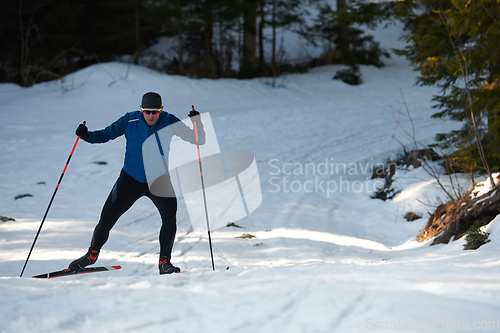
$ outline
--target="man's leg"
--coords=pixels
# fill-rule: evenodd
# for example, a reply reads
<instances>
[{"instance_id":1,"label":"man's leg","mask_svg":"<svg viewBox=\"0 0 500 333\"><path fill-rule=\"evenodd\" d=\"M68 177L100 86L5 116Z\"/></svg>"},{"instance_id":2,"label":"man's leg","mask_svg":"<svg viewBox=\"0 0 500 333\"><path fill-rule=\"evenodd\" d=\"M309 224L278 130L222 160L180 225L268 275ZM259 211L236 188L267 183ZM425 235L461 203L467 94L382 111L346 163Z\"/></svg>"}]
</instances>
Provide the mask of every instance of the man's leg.
<instances>
[{"instance_id":1,"label":"man's leg","mask_svg":"<svg viewBox=\"0 0 500 333\"><path fill-rule=\"evenodd\" d=\"M176 230L177 199L176 198L175 193L169 181L168 184L164 184L164 192L167 193L166 197L159 197L149 193L148 197L149 197L157 208L160 214L162 220L162 224L159 235L160 249L159 270L161 274L180 273L180 269L172 265L170 261L171 257L171 254L175 238Z\"/></svg>"},{"instance_id":2,"label":"man's leg","mask_svg":"<svg viewBox=\"0 0 500 333\"><path fill-rule=\"evenodd\" d=\"M177 203L177 199L174 197L170 197L166 198L149 195L154 204L157 208L160 214L162 220L162 224L159 235L160 249L160 256L170 259L176 233L176 223Z\"/></svg>"},{"instance_id":3,"label":"man's leg","mask_svg":"<svg viewBox=\"0 0 500 333\"><path fill-rule=\"evenodd\" d=\"M92 249L99 251L108 240L110 231L122 215L141 197L148 193L148 189L147 184L140 183L127 174L122 170L120 175L109 195L103 207L99 221L94 230L91 245Z\"/></svg>"},{"instance_id":4,"label":"man's leg","mask_svg":"<svg viewBox=\"0 0 500 333\"><path fill-rule=\"evenodd\" d=\"M122 170L120 175L106 201L102 210L100 220L94 230L90 248L86 254L70 263L69 268L75 271L81 270L87 266L95 263L99 255L101 249L108 239L110 231L121 215L129 209L137 199L146 194L147 185L136 181Z\"/></svg>"}]
</instances>

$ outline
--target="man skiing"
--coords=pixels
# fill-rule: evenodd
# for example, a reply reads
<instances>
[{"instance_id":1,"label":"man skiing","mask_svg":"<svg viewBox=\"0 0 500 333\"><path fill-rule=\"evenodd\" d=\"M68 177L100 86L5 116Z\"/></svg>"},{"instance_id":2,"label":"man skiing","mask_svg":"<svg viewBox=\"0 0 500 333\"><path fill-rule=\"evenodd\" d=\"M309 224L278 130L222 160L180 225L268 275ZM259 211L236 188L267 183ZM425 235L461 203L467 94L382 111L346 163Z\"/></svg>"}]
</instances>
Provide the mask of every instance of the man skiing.
<instances>
[{"instance_id":1,"label":"man skiing","mask_svg":"<svg viewBox=\"0 0 500 333\"><path fill-rule=\"evenodd\" d=\"M160 274L180 273L180 269L172 265L170 261L176 230L176 221L177 201L175 195L164 197L155 196L150 192L147 182L142 153L142 147L147 138L168 126L172 129L173 134L188 142L196 144L196 138L195 131L188 127L173 115L163 110L161 96L154 92L149 92L143 95L140 111L129 112L104 129L90 132L83 123L78 126L76 133L82 139L90 143L104 143L122 135L126 136L126 150L123 168L103 207L99 221L94 230L89 249L85 255L69 264L69 268L73 271L81 271L87 266L95 263L102 247L108 239L110 231L119 218L123 214L142 196L147 196L157 208L161 216L162 224L159 235L160 250L159 269ZM205 144L205 135L199 113L193 109L189 114L190 119L196 124L198 131L198 144ZM165 191L173 193L170 182L166 182L170 188Z\"/></svg>"}]
</instances>

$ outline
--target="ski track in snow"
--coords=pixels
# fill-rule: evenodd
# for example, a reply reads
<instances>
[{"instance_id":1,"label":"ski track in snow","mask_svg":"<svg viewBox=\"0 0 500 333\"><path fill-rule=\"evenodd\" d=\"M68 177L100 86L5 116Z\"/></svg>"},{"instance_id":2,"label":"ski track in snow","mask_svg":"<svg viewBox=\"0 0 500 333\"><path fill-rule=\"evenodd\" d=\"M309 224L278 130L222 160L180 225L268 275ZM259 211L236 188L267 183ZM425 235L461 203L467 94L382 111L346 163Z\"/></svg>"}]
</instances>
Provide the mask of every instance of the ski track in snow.
<instances>
[{"instance_id":1,"label":"ski track in snow","mask_svg":"<svg viewBox=\"0 0 500 333\"><path fill-rule=\"evenodd\" d=\"M60 80L24 89L11 84L0 84L0 102L3 118L0 129L1 172L0 177L0 215L15 218L15 222L0 222L0 332L348 332L371 332L387 325L400 330L443 332L455 331L457 326L499 322L500 260L496 219L489 227L491 242L476 251L462 251L464 240L432 247L413 241L426 223L429 206L445 199L427 175L419 170L398 171L396 185L403 191L398 200L385 202L371 199L371 169L365 174L293 174L294 167L323 163L380 163L402 151L399 141L411 145L394 119L403 108L401 91L411 111L418 139L431 144L435 134L456 128L457 124L432 118L431 98L438 90L414 86L415 74L404 59L395 57L383 69L361 66L365 83L355 88L331 79L340 65L315 68L308 73L288 75L280 80L283 87L272 89L267 79L241 80L199 80L161 74L139 67L116 63L95 65ZM23 277L17 278L75 138L74 129L85 119L90 129L103 128L128 111L137 109L142 93L152 90L163 95L165 109L184 118L193 103L200 112L210 112L221 148L247 150L256 155L264 200L255 213L235 223L243 228L222 228L212 232L216 272L212 272L206 235L191 231L185 204L179 199L178 232L172 260L184 273L160 277L157 272L159 216L152 203L143 197L119 220L101 254L98 265L123 265L120 271L46 280L32 279L28 276L61 269L85 252L103 204L122 167L125 140L121 138L100 146L79 142ZM327 193L276 189L283 179L302 185L317 176L319 181L359 181L364 190ZM402 217L411 209L426 216L410 224ZM253 239L234 238L245 233L256 235ZM34 196L16 200L15 195L27 193ZM410 126L409 120L402 116L402 125ZM480 331L499 331L490 327Z\"/></svg>"}]
</instances>

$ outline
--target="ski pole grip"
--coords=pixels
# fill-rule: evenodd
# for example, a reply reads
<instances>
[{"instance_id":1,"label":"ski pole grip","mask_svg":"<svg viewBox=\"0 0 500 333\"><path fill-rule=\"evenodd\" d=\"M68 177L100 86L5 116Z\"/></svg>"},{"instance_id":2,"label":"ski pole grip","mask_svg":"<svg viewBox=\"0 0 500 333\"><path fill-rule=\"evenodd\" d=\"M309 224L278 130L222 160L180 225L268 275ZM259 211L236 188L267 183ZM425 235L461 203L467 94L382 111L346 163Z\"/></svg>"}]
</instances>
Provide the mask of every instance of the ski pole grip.
<instances>
[{"instance_id":1,"label":"ski pole grip","mask_svg":"<svg viewBox=\"0 0 500 333\"><path fill-rule=\"evenodd\" d=\"M86 125L86 121L82 121L84 122L80 125L84 125L85 126ZM78 135L77 142L80 138L80 136ZM77 131L78 133L78 128Z\"/></svg>"}]
</instances>

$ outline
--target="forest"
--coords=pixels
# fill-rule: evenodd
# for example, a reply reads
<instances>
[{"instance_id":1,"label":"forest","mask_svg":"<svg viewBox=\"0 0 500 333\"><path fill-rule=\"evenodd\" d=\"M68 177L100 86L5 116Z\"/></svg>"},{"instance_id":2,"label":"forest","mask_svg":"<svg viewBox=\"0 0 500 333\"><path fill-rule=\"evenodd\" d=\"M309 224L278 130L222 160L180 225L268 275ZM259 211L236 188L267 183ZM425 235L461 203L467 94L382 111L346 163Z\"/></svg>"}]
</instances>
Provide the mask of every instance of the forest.
<instances>
[{"instance_id":1,"label":"forest","mask_svg":"<svg viewBox=\"0 0 500 333\"><path fill-rule=\"evenodd\" d=\"M353 18L339 18L338 14L348 9L347 0L328 1L324 0L157 0L92 0L79 2L59 0L20 0L3 3L0 34L3 45L0 55L0 82L14 82L26 87L38 82L60 78L69 73L98 62L124 61L136 64L144 64L162 72L206 78L276 76L284 72L295 70L304 70L312 66L334 63L353 63L383 65L378 58L389 53L380 49L370 36L362 36L363 31L353 26ZM324 47L324 54L317 59L306 57L299 59L289 59L284 53L279 36L284 30L296 34L306 42ZM168 42L172 51L168 54L152 54L150 47L161 40Z\"/></svg>"}]
</instances>

